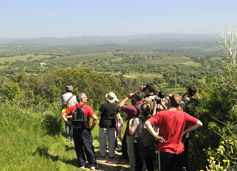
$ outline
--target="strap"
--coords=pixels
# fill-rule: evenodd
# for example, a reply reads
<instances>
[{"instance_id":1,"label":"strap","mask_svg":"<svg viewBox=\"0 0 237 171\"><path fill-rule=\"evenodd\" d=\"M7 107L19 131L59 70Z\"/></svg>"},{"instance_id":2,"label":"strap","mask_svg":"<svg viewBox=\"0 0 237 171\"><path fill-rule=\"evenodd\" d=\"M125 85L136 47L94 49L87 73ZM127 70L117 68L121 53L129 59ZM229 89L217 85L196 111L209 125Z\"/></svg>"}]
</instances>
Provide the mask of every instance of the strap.
<instances>
[{"instance_id":1,"label":"strap","mask_svg":"<svg viewBox=\"0 0 237 171\"><path fill-rule=\"evenodd\" d=\"M73 95L66 101L67 105L70 100L74 95Z\"/></svg>"},{"instance_id":2,"label":"strap","mask_svg":"<svg viewBox=\"0 0 237 171\"><path fill-rule=\"evenodd\" d=\"M136 104L132 105L137 109L137 115L136 116L138 117L140 113L140 107Z\"/></svg>"}]
</instances>

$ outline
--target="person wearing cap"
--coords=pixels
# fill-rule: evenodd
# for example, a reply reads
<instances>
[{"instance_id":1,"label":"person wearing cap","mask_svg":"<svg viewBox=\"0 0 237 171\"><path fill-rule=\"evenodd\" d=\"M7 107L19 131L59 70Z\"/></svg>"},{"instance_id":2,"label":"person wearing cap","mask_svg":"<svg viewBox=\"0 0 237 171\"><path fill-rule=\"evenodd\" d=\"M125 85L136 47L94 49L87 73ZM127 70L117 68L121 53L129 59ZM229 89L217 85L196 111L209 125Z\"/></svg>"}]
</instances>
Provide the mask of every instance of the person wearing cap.
<instances>
[{"instance_id":1,"label":"person wearing cap","mask_svg":"<svg viewBox=\"0 0 237 171\"><path fill-rule=\"evenodd\" d=\"M127 120L127 125L126 130L125 132L126 136L127 152L129 161L130 169L131 171L135 171L135 162L134 145L134 135L131 135L129 132L129 122L132 118L137 117L138 117L140 110L136 108L138 107L139 109L142 103L142 92L138 91L134 92L136 93L131 93L124 99L118 104L118 108L125 112L124 121ZM130 99L132 99L132 105L125 105L125 103Z\"/></svg>"},{"instance_id":2,"label":"person wearing cap","mask_svg":"<svg viewBox=\"0 0 237 171\"><path fill-rule=\"evenodd\" d=\"M73 89L73 86L69 85L68 85L65 87L66 93L61 96L61 104L63 107L64 103L68 103L70 107L71 106L76 105L78 103L76 99L76 95L75 97L72 93ZM68 124L65 121L65 126L66 138L67 136L70 140L71 138L72 143L74 143L73 138L73 130L72 126Z\"/></svg>"},{"instance_id":3,"label":"person wearing cap","mask_svg":"<svg viewBox=\"0 0 237 171\"><path fill-rule=\"evenodd\" d=\"M113 159L115 155L115 150L116 130L116 126L115 119L118 113L118 108L116 104L115 103L114 104L116 95L112 92L110 92L105 95L107 102L101 105L101 106L99 109L98 116L101 117L99 125L99 135L100 151L100 155L103 159L106 155L106 137L108 137L108 140L109 156L112 160Z\"/></svg>"}]
</instances>

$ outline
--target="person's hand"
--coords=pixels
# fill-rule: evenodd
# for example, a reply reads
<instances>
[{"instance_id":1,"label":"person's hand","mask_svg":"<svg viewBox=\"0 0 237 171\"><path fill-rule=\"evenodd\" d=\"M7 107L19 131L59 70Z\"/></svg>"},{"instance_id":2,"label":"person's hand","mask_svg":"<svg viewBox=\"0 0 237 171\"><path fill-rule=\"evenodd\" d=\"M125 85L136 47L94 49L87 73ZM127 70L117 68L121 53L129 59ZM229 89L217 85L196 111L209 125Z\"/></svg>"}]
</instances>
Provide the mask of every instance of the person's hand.
<instances>
[{"instance_id":1,"label":"person's hand","mask_svg":"<svg viewBox=\"0 0 237 171\"><path fill-rule=\"evenodd\" d=\"M134 116L131 120L130 118L130 121L129 121L131 125L135 118Z\"/></svg>"},{"instance_id":2,"label":"person's hand","mask_svg":"<svg viewBox=\"0 0 237 171\"><path fill-rule=\"evenodd\" d=\"M164 137L162 136L157 135L156 140L158 140L158 142L160 142L164 143L165 141Z\"/></svg>"},{"instance_id":3,"label":"person's hand","mask_svg":"<svg viewBox=\"0 0 237 171\"><path fill-rule=\"evenodd\" d=\"M133 97L134 93L129 93L128 98L131 99Z\"/></svg>"},{"instance_id":4,"label":"person's hand","mask_svg":"<svg viewBox=\"0 0 237 171\"><path fill-rule=\"evenodd\" d=\"M88 128L92 131L94 128L94 126L91 126Z\"/></svg>"},{"instance_id":5,"label":"person's hand","mask_svg":"<svg viewBox=\"0 0 237 171\"><path fill-rule=\"evenodd\" d=\"M140 86L140 92L143 92L143 88L146 86Z\"/></svg>"}]
</instances>

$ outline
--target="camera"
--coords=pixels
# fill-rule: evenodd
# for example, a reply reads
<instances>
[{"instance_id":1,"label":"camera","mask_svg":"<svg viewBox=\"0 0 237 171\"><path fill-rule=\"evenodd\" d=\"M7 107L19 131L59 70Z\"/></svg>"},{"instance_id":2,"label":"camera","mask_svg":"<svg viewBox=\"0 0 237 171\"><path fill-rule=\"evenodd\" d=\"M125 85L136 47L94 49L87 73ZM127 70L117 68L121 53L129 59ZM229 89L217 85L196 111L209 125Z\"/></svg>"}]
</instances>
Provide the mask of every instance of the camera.
<instances>
[{"instance_id":1,"label":"camera","mask_svg":"<svg viewBox=\"0 0 237 171\"><path fill-rule=\"evenodd\" d=\"M146 86L142 88L144 89L142 91L144 92L146 90Z\"/></svg>"},{"instance_id":2,"label":"camera","mask_svg":"<svg viewBox=\"0 0 237 171\"><path fill-rule=\"evenodd\" d=\"M156 103L157 104L161 104L161 99L155 99Z\"/></svg>"}]
</instances>

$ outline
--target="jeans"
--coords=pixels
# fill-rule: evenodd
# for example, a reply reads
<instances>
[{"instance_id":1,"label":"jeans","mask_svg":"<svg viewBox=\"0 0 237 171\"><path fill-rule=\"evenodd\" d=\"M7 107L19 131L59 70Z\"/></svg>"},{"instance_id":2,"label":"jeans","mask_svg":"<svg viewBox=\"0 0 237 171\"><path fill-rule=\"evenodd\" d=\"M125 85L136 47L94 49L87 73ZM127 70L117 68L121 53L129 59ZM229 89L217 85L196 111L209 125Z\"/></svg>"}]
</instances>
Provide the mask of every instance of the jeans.
<instances>
[{"instance_id":1,"label":"jeans","mask_svg":"<svg viewBox=\"0 0 237 171\"><path fill-rule=\"evenodd\" d=\"M73 141L73 126L70 125L66 123L65 124L66 137L69 138L69 136L72 141Z\"/></svg>"}]
</instances>

